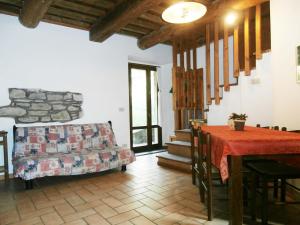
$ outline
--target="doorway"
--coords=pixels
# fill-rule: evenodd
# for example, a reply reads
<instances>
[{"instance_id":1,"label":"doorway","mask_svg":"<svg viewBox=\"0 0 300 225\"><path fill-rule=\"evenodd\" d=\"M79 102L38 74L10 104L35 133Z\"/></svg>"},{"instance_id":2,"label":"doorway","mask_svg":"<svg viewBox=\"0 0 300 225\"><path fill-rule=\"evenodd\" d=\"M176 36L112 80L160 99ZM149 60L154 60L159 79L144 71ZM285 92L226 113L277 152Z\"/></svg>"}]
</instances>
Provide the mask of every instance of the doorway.
<instances>
[{"instance_id":1,"label":"doorway","mask_svg":"<svg viewBox=\"0 0 300 225\"><path fill-rule=\"evenodd\" d=\"M129 63L129 93L130 115L130 146L133 151L137 153L149 151L154 150L161 148L162 144L162 139L161 128L159 125L159 112L158 95L159 91L158 84L157 68L153 66L138 64Z\"/></svg>"}]
</instances>

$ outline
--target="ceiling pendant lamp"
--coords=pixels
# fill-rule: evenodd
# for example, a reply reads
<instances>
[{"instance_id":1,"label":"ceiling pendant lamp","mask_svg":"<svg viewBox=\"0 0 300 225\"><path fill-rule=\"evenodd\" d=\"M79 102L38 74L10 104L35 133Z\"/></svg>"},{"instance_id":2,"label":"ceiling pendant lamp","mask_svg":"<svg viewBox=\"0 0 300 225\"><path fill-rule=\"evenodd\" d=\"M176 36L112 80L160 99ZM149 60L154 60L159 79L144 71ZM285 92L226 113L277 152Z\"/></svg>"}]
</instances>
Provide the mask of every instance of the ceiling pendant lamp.
<instances>
[{"instance_id":1,"label":"ceiling pendant lamp","mask_svg":"<svg viewBox=\"0 0 300 225\"><path fill-rule=\"evenodd\" d=\"M204 5L200 3L196 2L187 2L183 1L172 5L163 11L162 15L162 19L168 23L179 24L189 23L199 19L204 16L207 11L207 7Z\"/></svg>"}]
</instances>

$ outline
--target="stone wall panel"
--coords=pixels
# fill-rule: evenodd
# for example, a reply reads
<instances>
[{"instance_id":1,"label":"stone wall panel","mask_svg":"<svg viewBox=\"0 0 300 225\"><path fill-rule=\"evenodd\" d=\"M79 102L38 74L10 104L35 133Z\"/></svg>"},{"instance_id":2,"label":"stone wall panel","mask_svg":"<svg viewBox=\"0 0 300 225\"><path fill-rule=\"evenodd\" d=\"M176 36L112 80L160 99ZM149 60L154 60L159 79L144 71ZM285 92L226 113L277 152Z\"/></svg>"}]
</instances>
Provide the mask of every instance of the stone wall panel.
<instances>
[{"instance_id":1,"label":"stone wall panel","mask_svg":"<svg viewBox=\"0 0 300 225\"><path fill-rule=\"evenodd\" d=\"M33 123L40 122L44 123L49 122L65 122L77 119L82 117L82 107L83 98L82 94L78 93L66 92L55 92L47 91L39 89L27 89L9 88L9 97L11 101L11 105L0 107L0 117L11 117L15 119L16 123Z\"/></svg>"}]
</instances>

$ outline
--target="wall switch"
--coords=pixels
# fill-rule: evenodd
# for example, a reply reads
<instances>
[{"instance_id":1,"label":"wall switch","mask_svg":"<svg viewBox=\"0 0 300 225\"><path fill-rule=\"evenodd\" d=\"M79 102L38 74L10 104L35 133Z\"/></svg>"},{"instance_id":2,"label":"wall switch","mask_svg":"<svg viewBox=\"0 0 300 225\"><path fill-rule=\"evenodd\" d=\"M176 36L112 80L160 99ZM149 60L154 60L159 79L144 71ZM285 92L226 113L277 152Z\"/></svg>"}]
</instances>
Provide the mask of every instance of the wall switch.
<instances>
[{"instance_id":1,"label":"wall switch","mask_svg":"<svg viewBox=\"0 0 300 225\"><path fill-rule=\"evenodd\" d=\"M124 112L125 110L125 108L123 107L119 107L118 110L120 112Z\"/></svg>"},{"instance_id":2,"label":"wall switch","mask_svg":"<svg viewBox=\"0 0 300 225\"><path fill-rule=\"evenodd\" d=\"M251 79L251 83L254 84L259 84L260 82L260 78L258 77L254 77Z\"/></svg>"}]
</instances>

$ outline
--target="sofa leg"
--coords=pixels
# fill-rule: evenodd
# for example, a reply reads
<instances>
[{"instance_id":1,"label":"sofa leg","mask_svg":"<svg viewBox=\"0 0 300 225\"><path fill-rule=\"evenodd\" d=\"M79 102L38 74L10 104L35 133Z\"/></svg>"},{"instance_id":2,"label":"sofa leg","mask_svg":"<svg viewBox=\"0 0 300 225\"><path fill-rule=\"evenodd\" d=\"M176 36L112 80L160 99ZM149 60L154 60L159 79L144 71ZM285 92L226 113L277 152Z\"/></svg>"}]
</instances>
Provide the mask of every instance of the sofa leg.
<instances>
[{"instance_id":1,"label":"sofa leg","mask_svg":"<svg viewBox=\"0 0 300 225\"><path fill-rule=\"evenodd\" d=\"M26 190L30 190L33 189L33 180L25 180L25 188Z\"/></svg>"},{"instance_id":2,"label":"sofa leg","mask_svg":"<svg viewBox=\"0 0 300 225\"><path fill-rule=\"evenodd\" d=\"M125 172L127 168L126 169L126 165L122 165L121 171Z\"/></svg>"}]
</instances>

